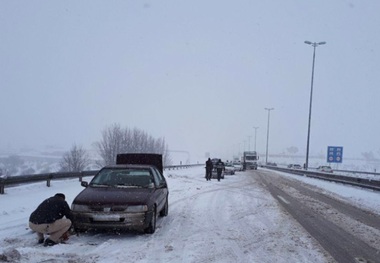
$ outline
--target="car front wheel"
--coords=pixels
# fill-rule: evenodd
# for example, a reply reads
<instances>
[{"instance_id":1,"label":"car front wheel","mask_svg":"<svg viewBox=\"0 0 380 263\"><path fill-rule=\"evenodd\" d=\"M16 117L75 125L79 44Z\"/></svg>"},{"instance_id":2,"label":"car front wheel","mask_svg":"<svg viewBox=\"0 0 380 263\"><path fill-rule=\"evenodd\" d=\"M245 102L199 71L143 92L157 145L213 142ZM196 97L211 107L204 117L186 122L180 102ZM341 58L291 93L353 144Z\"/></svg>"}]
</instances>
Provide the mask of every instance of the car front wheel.
<instances>
[{"instance_id":1,"label":"car front wheel","mask_svg":"<svg viewBox=\"0 0 380 263\"><path fill-rule=\"evenodd\" d=\"M164 207L160 212L160 216L163 217L168 215L168 208L169 210L168 204L168 200L167 198L164 206Z\"/></svg>"},{"instance_id":2,"label":"car front wheel","mask_svg":"<svg viewBox=\"0 0 380 263\"><path fill-rule=\"evenodd\" d=\"M148 227L143 231L148 234L153 234L155 232L156 228L156 224L157 216L156 208L155 206L152 212L152 217Z\"/></svg>"},{"instance_id":3,"label":"car front wheel","mask_svg":"<svg viewBox=\"0 0 380 263\"><path fill-rule=\"evenodd\" d=\"M79 228L74 228L74 232L78 234L81 233L87 232L87 229Z\"/></svg>"}]
</instances>

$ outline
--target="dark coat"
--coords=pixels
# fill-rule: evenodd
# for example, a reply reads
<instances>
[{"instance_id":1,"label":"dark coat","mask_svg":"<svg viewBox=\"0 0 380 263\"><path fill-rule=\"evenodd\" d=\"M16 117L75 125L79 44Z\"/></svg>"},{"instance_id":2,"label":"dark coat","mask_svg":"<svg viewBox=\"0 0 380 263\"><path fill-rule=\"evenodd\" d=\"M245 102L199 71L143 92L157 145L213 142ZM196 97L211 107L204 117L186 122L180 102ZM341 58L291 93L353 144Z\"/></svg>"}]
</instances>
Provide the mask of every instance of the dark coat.
<instances>
[{"instance_id":1,"label":"dark coat","mask_svg":"<svg viewBox=\"0 0 380 263\"><path fill-rule=\"evenodd\" d=\"M220 172L224 170L225 170L225 166L224 161L223 163L220 159L215 165L218 172Z\"/></svg>"},{"instance_id":2,"label":"dark coat","mask_svg":"<svg viewBox=\"0 0 380 263\"><path fill-rule=\"evenodd\" d=\"M67 202L63 199L59 197L53 196L43 201L37 208L30 216L29 221L35 224L49 224L54 222L58 219L65 217L72 220L71 215L71 211L69 206Z\"/></svg>"},{"instance_id":3,"label":"dark coat","mask_svg":"<svg viewBox=\"0 0 380 263\"><path fill-rule=\"evenodd\" d=\"M206 169L210 171L213 169L213 164L211 160L209 158L206 162Z\"/></svg>"}]
</instances>

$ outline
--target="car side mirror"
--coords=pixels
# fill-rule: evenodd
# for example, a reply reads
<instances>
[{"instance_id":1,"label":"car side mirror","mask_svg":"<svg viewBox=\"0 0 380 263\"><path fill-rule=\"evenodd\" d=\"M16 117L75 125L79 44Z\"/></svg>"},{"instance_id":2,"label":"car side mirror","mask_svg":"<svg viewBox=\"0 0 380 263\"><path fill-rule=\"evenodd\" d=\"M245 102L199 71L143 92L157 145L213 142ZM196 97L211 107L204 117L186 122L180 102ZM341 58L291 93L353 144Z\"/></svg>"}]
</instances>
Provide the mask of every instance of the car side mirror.
<instances>
[{"instance_id":1,"label":"car side mirror","mask_svg":"<svg viewBox=\"0 0 380 263\"><path fill-rule=\"evenodd\" d=\"M161 182L158 187L159 188L167 188L167 183L165 182Z\"/></svg>"},{"instance_id":2,"label":"car side mirror","mask_svg":"<svg viewBox=\"0 0 380 263\"><path fill-rule=\"evenodd\" d=\"M88 182L86 181L82 181L81 184L81 186L86 187L88 187Z\"/></svg>"}]
</instances>

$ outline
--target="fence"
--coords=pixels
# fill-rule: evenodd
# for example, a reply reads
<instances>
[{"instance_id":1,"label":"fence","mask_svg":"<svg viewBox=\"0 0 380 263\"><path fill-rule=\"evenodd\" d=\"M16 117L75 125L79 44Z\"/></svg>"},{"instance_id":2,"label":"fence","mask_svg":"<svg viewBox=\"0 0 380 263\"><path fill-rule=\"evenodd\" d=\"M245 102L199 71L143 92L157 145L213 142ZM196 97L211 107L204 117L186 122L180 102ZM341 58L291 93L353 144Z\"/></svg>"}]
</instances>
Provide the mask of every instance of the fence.
<instances>
[{"instance_id":1,"label":"fence","mask_svg":"<svg viewBox=\"0 0 380 263\"><path fill-rule=\"evenodd\" d=\"M325 173L307 170L299 169L292 169L273 166L267 165L269 166L263 166L266 168L279 171L295 174L303 176L311 177L325 180L330 181L353 185L378 191L380 191L380 181L378 180L369 179L357 177L340 175L331 173ZM360 173L371 174L375 174L377 173L372 173L356 171L350 171L345 170L343 171L348 172L355 174L355 173L360 174ZM343 170L339 170L342 172Z\"/></svg>"},{"instance_id":2,"label":"fence","mask_svg":"<svg viewBox=\"0 0 380 263\"><path fill-rule=\"evenodd\" d=\"M82 181L82 177L93 176L100 170L90 170L92 171L72 172L66 172L48 173L42 174L22 175L16 176L0 177L0 194L5 194L5 187L8 186L24 184L46 181L46 186L50 188L51 181L53 180L73 178L79 178L79 181ZM196 166L205 165L203 164L190 164L186 165L178 165L164 166L164 170L184 169Z\"/></svg>"}]
</instances>

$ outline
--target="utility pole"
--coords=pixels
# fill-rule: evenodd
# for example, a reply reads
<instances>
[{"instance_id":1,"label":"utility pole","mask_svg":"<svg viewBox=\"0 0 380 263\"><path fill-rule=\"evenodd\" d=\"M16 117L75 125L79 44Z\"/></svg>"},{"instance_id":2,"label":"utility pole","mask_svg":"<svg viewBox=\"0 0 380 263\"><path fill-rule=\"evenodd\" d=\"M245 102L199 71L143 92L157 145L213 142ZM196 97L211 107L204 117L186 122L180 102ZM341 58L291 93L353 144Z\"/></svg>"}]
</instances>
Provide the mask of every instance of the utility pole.
<instances>
[{"instance_id":1,"label":"utility pole","mask_svg":"<svg viewBox=\"0 0 380 263\"><path fill-rule=\"evenodd\" d=\"M255 130L255 135L254 139L255 137L254 142L254 151L256 151L256 141L257 129L260 127L253 127Z\"/></svg>"},{"instance_id":2,"label":"utility pole","mask_svg":"<svg viewBox=\"0 0 380 263\"><path fill-rule=\"evenodd\" d=\"M313 58L312 67L311 86L310 96L309 111L308 128L307 141L306 158L305 167L303 167L307 170L308 169L309 151L309 147L311 124L311 120L312 102L313 90L314 72L315 56L316 48L317 46L326 44L326 42L314 42L306 41L303 43L313 46Z\"/></svg>"},{"instance_id":3,"label":"utility pole","mask_svg":"<svg viewBox=\"0 0 380 263\"><path fill-rule=\"evenodd\" d=\"M267 131L267 135L266 150L266 165L268 162L268 149L269 135L269 131L270 115L270 111L275 109L273 108L266 108L264 109L268 111Z\"/></svg>"}]
</instances>

